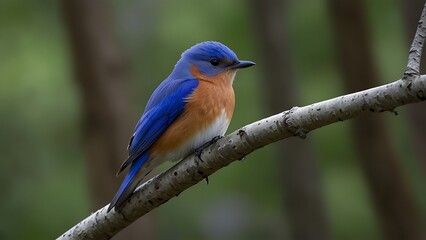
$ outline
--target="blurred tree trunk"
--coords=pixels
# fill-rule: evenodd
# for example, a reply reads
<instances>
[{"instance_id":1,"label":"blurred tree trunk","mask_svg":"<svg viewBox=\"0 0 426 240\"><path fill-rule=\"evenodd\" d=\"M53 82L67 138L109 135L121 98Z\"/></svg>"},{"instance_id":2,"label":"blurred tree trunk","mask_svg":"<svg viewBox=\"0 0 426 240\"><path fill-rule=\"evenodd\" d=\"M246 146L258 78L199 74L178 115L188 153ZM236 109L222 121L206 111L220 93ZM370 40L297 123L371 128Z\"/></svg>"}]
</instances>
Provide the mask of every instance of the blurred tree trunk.
<instances>
[{"instance_id":1,"label":"blurred tree trunk","mask_svg":"<svg viewBox=\"0 0 426 240\"><path fill-rule=\"evenodd\" d=\"M72 54L76 80L81 92L84 130L84 143L86 147L89 185L91 200L91 209L95 210L109 203L118 188L121 181L115 177L115 173L126 156L126 145L133 129L130 119L130 109L127 65L122 52L118 45L113 33L113 24L110 13L111 9L108 1L94 0L89 1L83 0L63 0L62 4L64 17L70 40ZM138 239L142 236L146 239L153 239L152 217L147 217L137 222L127 229L121 232L116 239Z\"/></svg>"},{"instance_id":2,"label":"blurred tree trunk","mask_svg":"<svg viewBox=\"0 0 426 240\"><path fill-rule=\"evenodd\" d=\"M280 162L281 181L285 197L285 202L290 230L290 239L299 240L313 240L330 239L329 225L325 210L319 170L310 141L297 138L291 138L277 143ZM278 113L284 108L289 108L296 105L298 101L297 91L292 73L292 66L290 62L288 38L285 14L287 1L273 0L262 1L258 0L251 0L250 4L253 15L255 31L259 47L263 70L262 84L266 91L266 98L270 113Z\"/></svg>"},{"instance_id":3,"label":"blurred tree trunk","mask_svg":"<svg viewBox=\"0 0 426 240\"><path fill-rule=\"evenodd\" d=\"M421 165L424 172L426 173L426 149L424 146L424 137L426 134L426 113L425 104L413 104L408 106L409 121L411 130L410 133L412 139L411 143L414 145L415 154ZM402 0L401 4L403 7L403 13L406 32L407 49L409 49L412 39L416 31L417 27L417 23L425 2L424 0ZM421 59L420 71L421 75L426 73L426 57L424 53ZM425 53L425 50L422 52Z\"/></svg>"},{"instance_id":4,"label":"blurred tree trunk","mask_svg":"<svg viewBox=\"0 0 426 240\"><path fill-rule=\"evenodd\" d=\"M384 114L380 116L363 116L352 121L352 128L361 164L368 181L370 190L381 225L384 239L400 239L411 240L425 239L419 212L407 181L394 148ZM336 49L340 65L348 93L379 85L379 75L373 59L372 50L365 14L364 1L353 1L329 0L331 19L334 26Z\"/></svg>"}]
</instances>

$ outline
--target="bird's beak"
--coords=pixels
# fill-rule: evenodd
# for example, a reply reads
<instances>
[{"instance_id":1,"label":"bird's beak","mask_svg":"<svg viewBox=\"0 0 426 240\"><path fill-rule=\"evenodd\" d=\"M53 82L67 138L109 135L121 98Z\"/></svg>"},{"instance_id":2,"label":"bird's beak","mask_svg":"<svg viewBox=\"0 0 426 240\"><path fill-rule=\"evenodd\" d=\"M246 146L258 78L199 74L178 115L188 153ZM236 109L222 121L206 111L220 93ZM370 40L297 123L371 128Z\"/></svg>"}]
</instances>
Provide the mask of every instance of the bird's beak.
<instances>
[{"instance_id":1,"label":"bird's beak","mask_svg":"<svg viewBox=\"0 0 426 240\"><path fill-rule=\"evenodd\" d=\"M235 63L230 66L230 69L238 69L250 67L254 65L255 65L255 63L251 61L241 61L243 60L239 61Z\"/></svg>"}]
</instances>

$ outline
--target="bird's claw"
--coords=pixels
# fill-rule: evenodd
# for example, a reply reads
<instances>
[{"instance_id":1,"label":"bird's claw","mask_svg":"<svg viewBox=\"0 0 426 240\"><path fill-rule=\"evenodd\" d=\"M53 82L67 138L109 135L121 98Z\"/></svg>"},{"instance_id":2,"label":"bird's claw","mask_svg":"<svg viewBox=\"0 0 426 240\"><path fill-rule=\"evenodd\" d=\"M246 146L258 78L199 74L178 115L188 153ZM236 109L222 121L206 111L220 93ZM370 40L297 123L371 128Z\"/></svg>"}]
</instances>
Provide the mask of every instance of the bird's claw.
<instances>
[{"instance_id":1,"label":"bird's claw","mask_svg":"<svg viewBox=\"0 0 426 240\"><path fill-rule=\"evenodd\" d=\"M217 136L214 137L214 138L200 146L201 147L196 148L194 152L197 157L203 162L202 157L201 159L201 155L203 151L204 150L211 145L215 143L220 139L224 137L219 135Z\"/></svg>"}]
</instances>

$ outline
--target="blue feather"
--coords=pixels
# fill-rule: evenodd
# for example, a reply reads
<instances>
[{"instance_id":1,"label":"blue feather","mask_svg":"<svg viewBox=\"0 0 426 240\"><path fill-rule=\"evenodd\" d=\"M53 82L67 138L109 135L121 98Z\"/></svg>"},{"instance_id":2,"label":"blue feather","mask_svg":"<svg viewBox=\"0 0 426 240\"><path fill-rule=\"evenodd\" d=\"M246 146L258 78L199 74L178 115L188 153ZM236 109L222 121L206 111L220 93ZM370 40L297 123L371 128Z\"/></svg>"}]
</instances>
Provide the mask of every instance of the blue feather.
<instances>
[{"instance_id":1,"label":"blue feather","mask_svg":"<svg viewBox=\"0 0 426 240\"><path fill-rule=\"evenodd\" d=\"M145 111L135 128L135 132L129 146L129 155L127 159L120 168L119 173L125 169L130 164L147 150L153 143L183 111L186 104L186 99L195 89L198 85L198 80L193 79L183 80L171 80L167 79L155 90L148 103Z\"/></svg>"},{"instance_id":2,"label":"blue feather","mask_svg":"<svg viewBox=\"0 0 426 240\"><path fill-rule=\"evenodd\" d=\"M207 41L195 45L187 50L182 54L182 57L185 58L187 57L193 59L208 61L209 59L210 58L215 57L221 59L238 59L236 55L233 51L223 44L218 42L212 41Z\"/></svg>"},{"instance_id":3,"label":"blue feather","mask_svg":"<svg viewBox=\"0 0 426 240\"><path fill-rule=\"evenodd\" d=\"M129 165L131 165L130 169L108 208L109 212L114 206L119 207L132 193L136 187L140 179L136 181L135 177L142 167L149 160L149 154L147 150L153 143L183 111L186 104L186 99L195 89L198 85L199 81L194 79L182 80L173 80L166 79L154 92L149 101L144 113L135 128L135 132L129 145L129 155L127 159L120 168L119 173L125 169Z\"/></svg>"},{"instance_id":4,"label":"blue feather","mask_svg":"<svg viewBox=\"0 0 426 240\"><path fill-rule=\"evenodd\" d=\"M134 182L136 174L138 173L144 163L146 163L149 158L149 154L147 153L143 155L142 155L134 161L133 162L131 166L129 171L123 181L119 189L112 200L109 206L107 211L109 212L113 207L117 207L121 206L124 201L132 194L137 185L137 182Z\"/></svg>"}]
</instances>

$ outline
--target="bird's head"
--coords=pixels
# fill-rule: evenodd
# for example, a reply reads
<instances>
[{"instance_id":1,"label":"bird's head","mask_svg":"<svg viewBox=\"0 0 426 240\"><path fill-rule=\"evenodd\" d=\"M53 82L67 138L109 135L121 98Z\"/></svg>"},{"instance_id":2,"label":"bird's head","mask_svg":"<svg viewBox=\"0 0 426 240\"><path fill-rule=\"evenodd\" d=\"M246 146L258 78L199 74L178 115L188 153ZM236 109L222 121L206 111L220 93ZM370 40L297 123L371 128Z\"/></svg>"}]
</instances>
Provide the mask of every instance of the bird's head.
<instances>
[{"instance_id":1,"label":"bird's head","mask_svg":"<svg viewBox=\"0 0 426 240\"><path fill-rule=\"evenodd\" d=\"M186 70L190 70L195 67L197 71L203 75L208 76L215 76L221 73L226 72L234 72L239 69L249 67L254 65L256 63L249 61L245 61L239 60L235 53L229 48L223 44L218 42L209 41L197 44L187 50L183 53L181 58L177 64L175 70L181 68L185 68Z\"/></svg>"}]
</instances>

